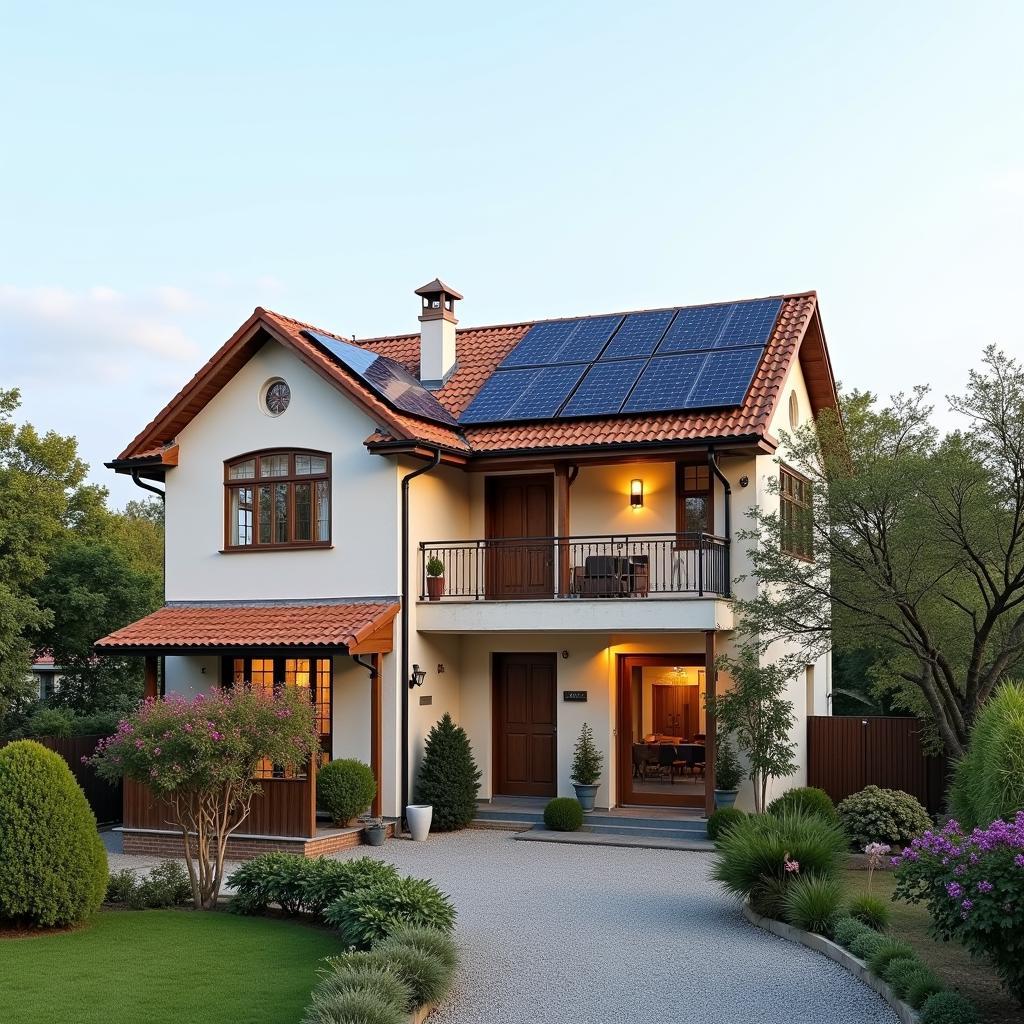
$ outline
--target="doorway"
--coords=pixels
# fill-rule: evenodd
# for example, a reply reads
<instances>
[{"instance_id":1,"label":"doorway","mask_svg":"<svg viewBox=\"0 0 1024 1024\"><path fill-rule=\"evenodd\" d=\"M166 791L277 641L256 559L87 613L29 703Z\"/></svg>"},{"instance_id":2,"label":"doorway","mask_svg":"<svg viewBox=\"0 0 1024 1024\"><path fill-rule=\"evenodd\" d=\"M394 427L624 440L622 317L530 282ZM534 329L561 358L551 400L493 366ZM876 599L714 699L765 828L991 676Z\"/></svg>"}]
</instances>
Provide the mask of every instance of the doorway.
<instances>
[{"instance_id":1,"label":"doorway","mask_svg":"<svg viewBox=\"0 0 1024 1024\"><path fill-rule=\"evenodd\" d=\"M554 481L551 475L488 477L485 488L486 554L486 598L493 600L552 598L554 593L553 520L554 498Z\"/></svg>"},{"instance_id":2,"label":"doorway","mask_svg":"<svg viewBox=\"0 0 1024 1024\"><path fill-rule=\"evenodd\" d=\"M557 793L556 662L554 653L494 654L493 666L495 795L553 797Z\"/></svg>"},{"instance_id":3,"label":"doorway","mask_svg":"<svg viewBox=\"0 0 1024 1024\"><path fill-rule=\"evenodd\" d=\"M704 747L706 728L706 659L704 654L620 655L618 661L619 804L701 807L705 804L706 766Z\"/></svg>"}]
</instances>

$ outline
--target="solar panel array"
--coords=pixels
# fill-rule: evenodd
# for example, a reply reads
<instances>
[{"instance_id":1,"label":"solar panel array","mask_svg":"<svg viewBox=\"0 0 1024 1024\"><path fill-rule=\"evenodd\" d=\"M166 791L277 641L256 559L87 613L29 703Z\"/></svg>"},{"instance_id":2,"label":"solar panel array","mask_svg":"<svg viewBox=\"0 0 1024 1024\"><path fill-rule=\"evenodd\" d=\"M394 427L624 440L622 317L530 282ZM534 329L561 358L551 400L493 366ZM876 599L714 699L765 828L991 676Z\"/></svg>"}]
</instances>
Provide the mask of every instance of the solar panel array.
<instances>
[{"instance_id":1,"label":"solar panel array","mask_svg":"<svg viewBox=\"0 0 1024 1024\"><path fill-rule=\"evenodd\" d=\"M529 330L483 386L460 418L462 424L470 424L728 407L742 404L781 309L781 299L764 299L720 305L693 307L540 323Z\"/></svg>"},{"instance_id":2,"label":"solar panel array","mask_svg":"<svg viewBox=\"0 0 1024 1024\"><path fill-rule=\"evenodd\" d=\"M358 346L311 330L303 330L303 334L325 350L331 357L364 382L373 392L396 409L421 418L454 426L457 422L429 391L400 363Z\"/></svg>"}]
</instances>

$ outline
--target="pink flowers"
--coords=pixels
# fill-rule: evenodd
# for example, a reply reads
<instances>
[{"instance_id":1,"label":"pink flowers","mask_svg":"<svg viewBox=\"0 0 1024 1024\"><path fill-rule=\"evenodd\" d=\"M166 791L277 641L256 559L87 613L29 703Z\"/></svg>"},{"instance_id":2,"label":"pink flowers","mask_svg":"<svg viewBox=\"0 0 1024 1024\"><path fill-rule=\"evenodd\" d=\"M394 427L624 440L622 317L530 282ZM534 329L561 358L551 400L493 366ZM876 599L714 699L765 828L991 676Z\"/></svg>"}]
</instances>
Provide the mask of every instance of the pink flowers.
<instances>
[{"instance_id":1,"label":"pink flowers","mask_svg":"<svg viewBox=\"0 0 1024 1024\"><path fill-rule=\"evenodd\" d=\"M797 874L800 870L799 862L791 859L788 851L784 853L784 870L790 874Z\"/></svg>"}]
</instances>

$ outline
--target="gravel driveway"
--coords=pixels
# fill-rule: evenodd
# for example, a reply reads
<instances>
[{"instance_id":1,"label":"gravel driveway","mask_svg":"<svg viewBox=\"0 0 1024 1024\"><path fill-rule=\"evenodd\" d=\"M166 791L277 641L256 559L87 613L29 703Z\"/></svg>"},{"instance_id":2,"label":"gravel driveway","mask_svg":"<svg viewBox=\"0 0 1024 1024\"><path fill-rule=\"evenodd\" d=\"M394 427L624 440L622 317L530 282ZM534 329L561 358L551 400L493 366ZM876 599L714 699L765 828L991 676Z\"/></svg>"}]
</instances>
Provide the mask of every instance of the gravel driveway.
<instances>
[{"instance_id":1,"label":"gravel driveway","mask_svg":"<svg viewBox=\"0 0 1024 1024\"><path fill-rule=\"evenodd\" d=\"M395 840L372 852L417 876L430 877L453 897L459 912L457 938L463 951L463 963L454 997L431 1017L432 1024L563 1024L681 1024L829 1024L896 1024L897 1017L878 996L828 959L748 925L734 902L709 880L710 854L521 842L499 831L468 831L453 835L434 835L424 844ZM364 848L337 855L341 859L366 853Z\"/></svg>"}]
</instances>

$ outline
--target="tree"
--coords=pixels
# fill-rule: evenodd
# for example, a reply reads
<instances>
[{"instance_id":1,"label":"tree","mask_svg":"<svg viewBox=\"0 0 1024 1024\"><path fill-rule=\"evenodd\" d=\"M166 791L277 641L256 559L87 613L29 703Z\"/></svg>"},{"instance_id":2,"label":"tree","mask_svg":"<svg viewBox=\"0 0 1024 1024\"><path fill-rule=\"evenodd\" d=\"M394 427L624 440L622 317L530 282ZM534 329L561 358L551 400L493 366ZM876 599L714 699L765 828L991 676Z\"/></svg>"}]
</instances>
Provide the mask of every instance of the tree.
<instances>
[{"instance_id":1,"label":"tree","mask_svg":"<svg viewBox=\"0 0 1024 1024\"><path fill-rule=\"evenodd\" d=\"M797 767L794 757L795 745L789 736L796 721L792 702L785 699L784 694L788 684L804 664L804 659L797 655L790 655L762 665L761 652L756 644L748 643L741 647L738 657L724 656L718 659L717 667L732 676L732 689L707 700L716 717L719 730L735 739L748 761L748 777L753 784L755 813L762 813L766 805L769 780L791 775Z\"/></svg>"},{"instance_id":2,"label":"tree","mask_svg":"<svg viewBox=\"0 0 1024 1024\"><path fill-rule=\"evenodd\" d=\"M261 760L267 760L289 772L307 769L320 742L314 727L314 711L307 695L287 686L274 693L242 687L188 700L177 697L147 701L137 713L121 723L116 733L99 744L91 760L101 778L112 781L125 776L149 787L155 796L166 799L171 820L180 831L196 909L214 909L223 879L225 855L229 838L243 823L261 786L254 777Z\"/></svg>"},{"instance_id":3,"label":"tree","mask_svg":"<svg viewBox=\"0 0 1024 1024\"><path fill-rule=\"evenodd\" d=\"M456 724L446 712L428 733L417 782L417 800L433 806L431 828L435 831L452 831L466 827L476 814L476 803L480 782L480 772L474 760L471 746L465 730Z\"/></svg>"},{"instance_id":4,"label":"tree","mask_svg":"<svg viewBox=\"0 0 1024 1024\"><path fill-rule=\"evenodd\" d=\"M762 582L757 598L736 603L745 631L759 635L764 646L780 638L797 639L809 659L830 646L834 628L837 646L874 651L877 688L894 692L895 703L930 720L949 755L962 756L979 707L1024 658L1024 371L1015 360L991 346L985 350L982 368L971 372L963 395L949 397L950 408L964 419L965 426L942 437L933 424L927 387L893 397L883 408L870 393L854 392L843 402L843 415L825 409L818 419L817 430L809 426L783 438L791 460L809 477L814 495L813 509L797 527L808 531L813 543L813 560L797 559L781 551L785 530L794 526L773 510L754 509L752 527L740 535L749 541L754 575Z\"/></svg>"}]
</instances>

